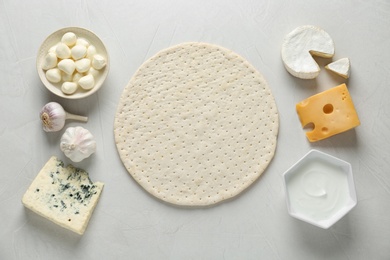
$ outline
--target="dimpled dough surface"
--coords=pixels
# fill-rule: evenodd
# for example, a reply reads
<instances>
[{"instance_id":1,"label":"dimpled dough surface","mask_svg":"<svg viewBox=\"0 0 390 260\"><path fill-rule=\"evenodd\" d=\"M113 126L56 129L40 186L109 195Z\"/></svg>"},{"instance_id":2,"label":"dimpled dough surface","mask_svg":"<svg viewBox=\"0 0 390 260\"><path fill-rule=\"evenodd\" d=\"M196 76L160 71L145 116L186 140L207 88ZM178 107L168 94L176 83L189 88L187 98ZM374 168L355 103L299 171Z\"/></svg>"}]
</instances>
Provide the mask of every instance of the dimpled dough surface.
<instances>
[{"instance_id":1,"label":"dimpled dough surface","mask_svg":"<svg viewBox=\"0 0 390 260\"><path fill-rule=\"evenodd\" d=\"M218 46L202 43L184 43L159 52L140 67L123 91L116 113L114 125L115 140L120 157L124 165L133 178L147 191L161 200L178 205L201 206L214 204L239 194L260 176L273 158L276 146L278 130L278 112L273 96L266 82L260 73L244 59L230 50Z\"/></svg>"}]
</instances>

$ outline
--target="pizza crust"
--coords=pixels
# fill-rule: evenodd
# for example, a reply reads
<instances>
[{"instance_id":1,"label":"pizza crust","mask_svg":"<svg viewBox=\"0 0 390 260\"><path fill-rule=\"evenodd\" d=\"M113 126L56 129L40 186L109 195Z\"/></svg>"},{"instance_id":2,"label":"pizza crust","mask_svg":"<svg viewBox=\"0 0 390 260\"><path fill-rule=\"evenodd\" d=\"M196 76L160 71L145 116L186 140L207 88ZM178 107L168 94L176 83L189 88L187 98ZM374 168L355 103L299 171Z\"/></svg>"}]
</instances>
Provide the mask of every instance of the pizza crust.
<instances>
[{"instance_id":1,"label":"pizza crust","mask_svg":"<svg viewBox=\"0 0 390 260\"><path fill-rule=\"evenodd\" d=\"M231 51L222 47L205 43L183 43L161 51L143 64L133 76L123 92L118 105L114 123L115 140L120 157L125 167L132 177L147 191L161 200L178 205L197 206L211 205L235 196L252 184L265 170L273 157L276 147L279 122L277 108L272 94L263 76L243 58Z\"/></svg>"}]
</instances>

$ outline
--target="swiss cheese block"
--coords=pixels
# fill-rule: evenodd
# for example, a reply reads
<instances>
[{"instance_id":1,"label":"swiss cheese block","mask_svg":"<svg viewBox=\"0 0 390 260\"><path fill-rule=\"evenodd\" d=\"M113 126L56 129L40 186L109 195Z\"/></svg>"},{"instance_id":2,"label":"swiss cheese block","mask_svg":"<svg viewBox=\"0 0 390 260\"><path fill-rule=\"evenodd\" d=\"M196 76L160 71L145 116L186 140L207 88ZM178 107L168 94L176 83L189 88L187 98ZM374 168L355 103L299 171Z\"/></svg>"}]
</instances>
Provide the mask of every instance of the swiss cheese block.
<instances>
[{"instance_id":1,"label":"swiss cheese block","mask_svg":"<svg viewBox=\"0 0 390 260\"><path fill-rule=\"evenodd\" d=\"M312 96L302 101L295 106L300 120L303 127L313 123L314 129L306 133L306 135L310 142L315 142L346 131L360 125L360 122L349 92L345 84L340 85L318 94Z\"/></svg>"},{"instance_id":2,"label":"swiss cheese block","mask_svg":"<svg viewBox=\"0 0 390 260\"><path fill-rule=\"evenodd\" d=\"M64 168L64 163L53 155L48 161L36 177L24 195L22 201L25 207L59 225L81 235L83 234L88 224L90 218L98 201L103 188L104 184L99 182L92 182L89 177L87 172L83 170L70 165Z\"/></svg>"}]
</instances>

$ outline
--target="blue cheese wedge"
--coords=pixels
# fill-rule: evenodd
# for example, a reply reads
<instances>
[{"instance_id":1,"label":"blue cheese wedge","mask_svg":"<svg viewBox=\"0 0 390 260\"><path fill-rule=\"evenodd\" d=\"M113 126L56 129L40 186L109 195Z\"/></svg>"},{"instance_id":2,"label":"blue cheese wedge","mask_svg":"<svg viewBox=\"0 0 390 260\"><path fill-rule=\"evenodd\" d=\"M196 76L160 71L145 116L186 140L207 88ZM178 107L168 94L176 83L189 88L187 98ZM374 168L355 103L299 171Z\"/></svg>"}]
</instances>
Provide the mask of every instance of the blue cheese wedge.
<instances>
[{"instance_id":1,"label":"blue cheese wedge","mask_svg":"<svg viewBox=\"0 0 390 260\"><path fill-rule=\"evenodd\" d=\"M87 172L71 165L64 167L64 163L53 155L48 161L36 177L22 198L22 202L25 207L55 223L65 228L82 235L87 227L90 218L98 201L103 188L104 184L100 182L92 182L89 177Z\"/></svg>"}]
</instances>

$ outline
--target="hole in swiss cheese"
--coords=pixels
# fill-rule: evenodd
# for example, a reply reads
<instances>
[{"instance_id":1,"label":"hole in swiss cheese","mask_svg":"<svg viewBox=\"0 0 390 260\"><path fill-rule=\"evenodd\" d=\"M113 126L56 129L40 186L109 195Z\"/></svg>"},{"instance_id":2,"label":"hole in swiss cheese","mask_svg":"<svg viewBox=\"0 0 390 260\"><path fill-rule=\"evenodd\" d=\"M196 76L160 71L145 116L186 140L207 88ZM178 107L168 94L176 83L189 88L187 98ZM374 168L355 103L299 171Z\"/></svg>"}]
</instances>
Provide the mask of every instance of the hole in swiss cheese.
<instances>
[{"instance_id":1,"label":"hole in swiss cheese","mask_svg":"<svg viewBox=\"0 0 390 260\"><path fill-rule=\"evenodd\" d=\"M331 104L327 104L323 107L323 111L325 114L329 114L333 112L333 105Z\"/></svg>"}]
</instances>

